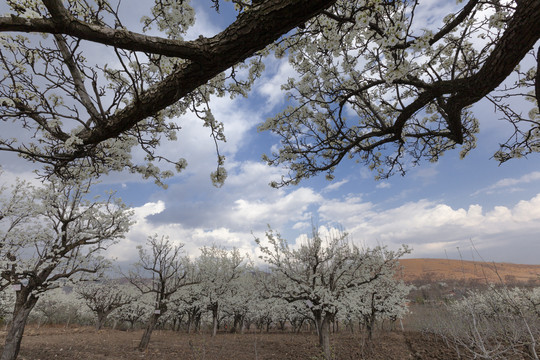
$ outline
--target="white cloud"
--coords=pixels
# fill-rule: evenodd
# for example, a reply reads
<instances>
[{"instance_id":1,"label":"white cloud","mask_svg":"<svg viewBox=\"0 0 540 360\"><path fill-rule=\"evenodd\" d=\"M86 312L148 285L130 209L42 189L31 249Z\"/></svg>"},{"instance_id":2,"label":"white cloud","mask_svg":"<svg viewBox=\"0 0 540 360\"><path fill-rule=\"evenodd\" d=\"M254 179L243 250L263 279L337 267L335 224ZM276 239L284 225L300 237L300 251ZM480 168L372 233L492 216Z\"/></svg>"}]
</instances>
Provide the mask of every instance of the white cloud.
<instances>
[{"instance_id":1,"label":"white cloud","mask_svg":"<svg viewBox=\"0 0 540 360\"><path fill-rule=\"evenodd\" d=\"M260 94L266 97L266 103L264 107L264 111L269 111L285 99L284 93L280 86L285 83L286 83L288 78L293 78L296 76L296 72L289 63L287 59L266 59L267 67L277 64L277 72L270 76L265 76L257 82L256 91Z\"/></svg>"},{"instance_id":2,"label":"white cloud","mask_svg":"<svg viewBox=\"0 0 540 360\"><path fill-rule=\"evenodd\" d=\"M369 168L364 166L362 167L361 167L359 172L360 174L361 179L373 179L374 177L374 173L368 169Z\"/></svg>"},{"instance_id":3,"label":"white cloud","mask_svg":"<svg viewBox=\"0 0 540 360\"><path fill-rule=\"evenodd\" d=\"M213 9L208 9L208 7L202 6L197 3L193 3L196 15L195 18L195 23L187 32L185 39L188 40L193 40L197 39L201 35L205 37L211 37L219 33L223 28L216 25L216 22L212 20L210 16L209 11L213 11Z\"/></svg>"},{"instance_id":4,"label":"white cloud","mask_svg":"<svg viewBox=\"0 0 540 360\"><path fill-rule=\"evenodd\" d=\"M347 179L343 179L343 180L335 182L332 183L326 186L323 190L323 192L327 192L339 189L341 186L349 182L349 180Z\"/></svg>"},{"instance_id":5,"label":"white cloud","mask_svg":"<svg viewBox=\"0 0 540 360\"><path fill-rule=\"evenodd\" d=\"M376 186L377 189L381 189L390 188L391 186L391 184L387 182L379 182Z\"/></svg>"},{"instance_id":6,"label":"white cloud","mask_svg":"<svg viewBox=\"0 0 540 360\"><path fill-rule=\"evenodd\" d=\"M439 173L435 166L426 166L419 168L415 168L414 171L411 171L411 176L412 178L421 179L425 182L429 182L434 181L434 180L438 174Z\"/></svg>"},{"instance_id":7,"label":"white cloud","mask_svg":"<svg viewBox=\"0 0 540 360\"><path fill-rule=\"evenodd\" d=\"M313 189L300 187L288 192L283 190L274 190L271 196L237 197L240 192L232 195L228 207L221 208L221 216L214 227L204 222L194 224L182 223L182 215L176 221L172 218L161 222L154 221L154 217L169 211L165 202L151 202L135 209L136 223L126 238L111 249L111 254L123 261L135 261L137 256L135 246L144 243L147 236L156 233L186 244L185 251L192 256L197 256L199 247L215 244L231 248L235 247L253 257L258 255L252 232L261 237L268 223L292 243L303 240L310 230L314 213L318 213L318 218L325 231L339 224L359 245L372 247L381 244L396 248L402 244L412 245L414 257L444 257L447 251L454 257L456 247L463 249L474 247L488 260L502 260L518 262L534 262L535 251L524 251L525 246L536 249L540 230L540 194L528 200L522 200L510 207L500 206L485 210L480 204L472 204L465 208L453 208L446 204L425 199L406 203L395 208L382 209L358 196L351 195L343 199L330 199L316 193ZM209 215L202 211L197 216L210 216L215 213L210 210Z\"/></svg>"},{"instance_id":8,"label":"white cloud","mask_svg":"<svg viewBox=\"0 0 540 360\"><path fill-rule=\"evenodd\" d=\"M363 202L361 197L356 195L347 197L345 200L337 199L331 199L327 200L319 207L318 212L322 221L327 222L337 222L342 224L348 229L353 224L363 220L366 214L372 213L373 204L369 202Z\"/></svg>"},{"instance_id":9,"label":"white cloud","mask_svg":"<svg viewBox=\"0 0 540 360\"><path fill-rule=\"evenodd\" d=\"M466 208L455 209L445 204L424 200L410 202L395 208L379 211L369 203L363 203L357 199L351 198L344 202L334 201L326 202L319 208L319 212L324 219L338 221L350 232L355 240L364 242L373 247L379 242L393 246L404 243L413 246L413 257L429 256L443 257L445 249L453 249L457 246L471 246L470 241L473 240L477 247L491 256L497 248L502 249L504 256L527 256L527 252L515 247L511 242L515 241L521 243L538 240L536 234L540 233L540 194L529 200L522 200L513 207L497 206L487 211L477 204L473 204ZM521 262L533 261L531 257Z\"/></svg>"},{"instance_id":10,"label":"white cloud","mask_svg":"<svg viewBox=\"0 0 540 360\"><path fill-rule=\"evenodd\" d=\"M133 263L138 260L137 245L144 245L148 236L155 234L162 236L168 236L170 241L184 244L184 248L185 253L192 257L198 256L200 252L199 249L204 246L210 246L214 244L228 249L235 248L239 249L243 254L249 254L252 258L255 256L254 241L253 235L248 231L242 233L233 231L223 227L210 230L199 227L195 227L189 228L177 223L168 223L156 224L148 220L149 216L161 213L166 209L164 202L160 201L158 202L150 202L134 209L135 214L134 219L135 223L130 230L125 239L114 245L110 248L108 253L110 257L118 259L118 261L128 263Z\"/></svg>"},{"instance_id":11,"label":"white cloud","mask_svg":"<svg viewBox=\"0 0 540 360\"><path fill-rule=\"evenodd\" d=\"M490 186L480 190L476 191L473 195L477 195L483 193L492 194L496 192L501 189L505 189L505 192L510 191L519 191L519 188L516 188L516 185L527 184L540 181L540 171L535 171L524 175L518 178L505 178L498 181L494 184Z\"/></svg>"},{"instance_id":12,"label":"white cloud","mask_svg":"<svg viewBox=\"0 0 540 360\"><path fill-rule=\"evenodd\" d=\"M135 262L138 256L136 247L139 245L143 245L147 238L153 234L158 233L161 235L166 235L159 232L148 223L147 217L162 212L165 208L164 202L159 201L157 202L149 202L139 207L133 208L134 214L132 219L134 222L125 238L109 248L108 255L122 262Z\"/></svg>"},{"instance_id":13,"label":"white cloud","mask_svg":"<svg viewBox=\"0 0 540 360\"><path fill-rule=\"evenodd\" d=\"M5 168L0 165L0 186L5 185L14 185L18 179L24 181L25 181L34 186L41 186L42 184L40 180L38 180L35 173L31 171L26 171L22 168L17 168L9 167Z\"/></svg>"},{"instance_id":14,"label":"white cloud","mask_svg":"<svg viewBox=\"0 0 540 360\"><path fill-rule=\"evenodd\" d=\"M242 219L247 224L270 224L274 227L279 227L284 225L291 221L305 220L310 214L307 213L308 207L321 201L322 197L309 188L299 188L290 193L273 201L250 201L242 199L236 200L231 213L232 218Z\"/></svg>"}]
</instances>

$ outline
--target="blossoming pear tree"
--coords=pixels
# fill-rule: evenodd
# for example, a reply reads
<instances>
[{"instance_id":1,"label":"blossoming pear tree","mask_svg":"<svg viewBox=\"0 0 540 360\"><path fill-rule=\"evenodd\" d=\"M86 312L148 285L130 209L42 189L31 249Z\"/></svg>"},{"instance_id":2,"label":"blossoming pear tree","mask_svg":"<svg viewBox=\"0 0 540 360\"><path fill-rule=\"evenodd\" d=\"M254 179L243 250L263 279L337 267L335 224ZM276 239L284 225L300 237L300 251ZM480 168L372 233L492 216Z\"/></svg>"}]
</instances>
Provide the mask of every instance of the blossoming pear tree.
<instances>
[{"instance_id":1,"label":"blossoming pear tree","mask_svg":"<svg viewBox=\"0 0 540 360\"><path fill-rule=\"evenodd\" d=\"M245 95L262 70L261 51L281 36L331 5L335 0L306 0L251 2L234 0L238 16L230 18L230 25L220 33L208 38L203 36L191 41L184 40L187 31L194 23L196 13L189 1L149 1L141 5L148 7L148 14L142 18L142 27L129 30L122 20L126 7L116 1L100 0L90 3L83 0L64 2L60 0L9 0L10 13L0 17L0 66L2 73L0 92L0 120L16 122L30 134L19 138L4 136L0 140L0 149L15 152L30 160L45 164L45 173L69 174L69 165L80 160L95 174L127 168L158 181L172 175L171 170L161 171L154 163L158 161L169 161L180 172L187 164L182 157L170 161L154 152L163 137L174 141L180 125L169 120L190 111L197 115L217 143L225 140L222 123L214 118L209 105L210 96ZM84 41L99 45L112 57L99 64L88 62L93 47L84 48ZM219 185L227 175L223 165L224 157L218 153L218 166L211 179ZM131 156L133 147L138 145L146 154L145 163L133 163ZM214 7L219 10L220 0L213 0ZM161 36L150 35L157 30Z\"/></svg>"},{"instance_id":2,"label":"blossoming pear tree","mask_svg":"<svg viewBox=\"0 0 540 360\"><path fill-rule=\"evenodd\" d=\"M9 327L0 359L5 360L16 359L19 349L27 319L43 292L62 286L68 281L89 280L100 276L109 261L102 256L103 251L125 235L129 228L131 213L122 202L109 193L104 200L88 200L89 192L92 184L90 180L65 182L53 176L44 186L34 188L26 183L19 181L13 186L3 188L0 197L2 211L0 237L0 287L5 290L10 287L16 292L12 320Z\"/></svg>"},{"instance_id":3,"label":"blossoming pear tree","mask_svg":"<svg viewBox=\"0 0 540 360\"><path fill-rule=\"evenodd\" d=\"M265 241L260 239L256 240L262 253L261 258L271 266L272 275L266 285L267 291L274 297L278 297L290 302L301 302L310 310L315 321L319 336L319 344L326 358L330 360L330 341L329 336L330 324L338 313L340 302L354 292L361 291L380 279L394 276L399 264L397 260L410 250L405 246L395 251L380 247L372 249L361 249L352 243L347 234L339 231L330 231L327 237L323 238L315 227L311 237L292 248L278 233L271 230L267 231Z\"/></svg>"},{"instance_id":4,"label":"blossoming pear tree","mask_svg":"<svg viewBox=\"0 0 540 360\"><path fill-rule=\"evenodd\" d=\"M138 246L139 252L139 261L135 264L133 269L129 273L129 280L142 294L152 298L154 302L153 310L149 316L147 321L147 325L138 347L139 351L145 351L149 344L152 333L157 324L160 317L166 313L174 294L184 287L194 284L196 280L194 277L193 268L190 259L182 253L183 244L177 244L173 243L165 236L160 237L156 234L147 238L147 247Z\"/></svg>"},{"instance_id":5,"label":"blossoming pear tree","mask_svg":"<svg viewBox=\"0 0 540 360\"><path fill-rule=\"evenodd\" d=\"M135 300L135 298L126 285L119 284L109 280L110 281L90 282L82 282L76 285L75 291L77 295L91 311L95 315L96 321L95 325L97 330L100 330L105 324L109 315L121 307L129 304Z\"/></svg>"},{"instance_id":6,"label":"blossoming pear tree","mask_svg":"<svg viewBox=\"0 0 540 360\"><path fill-rule=\"evenodd\" d=\"M382 321L389 320L392 324L399 319L401 320L408 311L407 302L407 296L413 286L405 284L403 280L399 279L396 271L393 276L387 276L381 277L363 287L350 292L346 296L342 298L340 305L340 314L345 321L349 326L351 330L354 329L353 319L358 320L366 330L368 340L371 340L375 326L378 321Z\"/></svg>"},{"instance_id":7,"label":"blossoming pear tree","mask_svg":"<svg viewBox=\"0 0 540 360\"><path fill-rule=\"evenodd\" d=\"M148 294L141 296L139 290L134 287L128 287L128 293L135 297L134 301L119 308L111 314L111 318L116 322L121 324L126 322L128 325L128 330L133 330L137 323L147 319L154 310L153 298L150 300Z\"/></svg>"},{"instance_id":8,"label":"blossoming pear tree","mask_svg":"<svg viewBox=\"0 0 540 360\"><path fill-rule=\"evenodd\" d=\"M199 332L203 313L206 309L205 299L201 295L201 289L202 285L200 282L188 287L182 288L178 293L177 300L178 306L183 308L186 316L186 331L188 334L194 332ZM202 279L196 272L195 279ZM195 271L199 270L196 266Z\"/></svg>"},{"instance_id":9,"label":"blossoming pear tree","mask_svg":"<svg viewBox=\"0 0 540 360\"><path fill-rule=\"evenodd\" d=\"M230 318L232 318L232 324L230 330L233 333L243 333L245 328L245 321L255 304L261 301L261 295L258 290L258 283L253 271L246 271L244 270L236 280L233 285L229 287L229 292L221 305L221 310Z\"/></svg>"},{"instance_id":10,"label":"blossoming pear tree","mask_svg":"<svg viewBox=\"0 0 540 360\"><path fill-rule=\"evenodd\" d=\"M37 323L38 327L42 324L63 324L66 329L73 323L87 324L91 321L92 315L88 309L82 301L76 297L74 293L65 291L68 287L65 288L59 287L50 290L40 295L40 299L36 304L29 317L28 323Z\"/></svg>"},{"instance_id":11,"label":"blossoming pear tree","mask_svg":"<svg viewBox=\"0 0 540 360\"><path fill-rule=\"evenodd\" d=\"M201 248L201 255L196 259L200 277L199 296L205 299L207 309L211 312L212 320L212 336L216 336L218 325L218 317L220 314L221 306L231 294L236 292L234 289L239 286L238 282L241 275L247 271L251 265L248 258L240 254L239 249L226 250L215 246Z\"/></svg>"}]
</instances>

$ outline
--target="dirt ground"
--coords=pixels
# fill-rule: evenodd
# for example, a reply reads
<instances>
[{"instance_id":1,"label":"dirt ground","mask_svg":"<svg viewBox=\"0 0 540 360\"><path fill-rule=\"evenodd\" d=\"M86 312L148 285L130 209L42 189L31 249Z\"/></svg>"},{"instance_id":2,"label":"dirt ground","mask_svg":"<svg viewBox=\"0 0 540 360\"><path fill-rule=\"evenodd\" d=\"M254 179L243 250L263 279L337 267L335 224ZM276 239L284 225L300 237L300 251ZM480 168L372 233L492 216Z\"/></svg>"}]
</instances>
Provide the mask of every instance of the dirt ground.
<instances>
[{"instance_id":1,"label":"dirt ground","mask_svg":"<svg viewBox=\"0 0 540 360\"><path fill-rule=\"evenodd\" d=\"M19 359L24 360L72 359L83 360L114 359L153 359L158 360L173 359L206 360L285 359L312 360L323 359L317 347L317 334L265 333L229 334L220 332L214 339L205 334L190 334L168 331L154 331L148 351L141 353L135 349L143 331L129 332L109 329L97 331L89 327L63 328L42 327L38 329L30 327L25 331ZM331 336L332 351L335 359L406 360L420 360L437 359L444 360L457 359L456 354L437 339L412 332L387 332L376 335L371 346L367 346L359 335L342 332ZM5 332L0 332L0 340L3 345Z\"/></svg>"}]
</instances>

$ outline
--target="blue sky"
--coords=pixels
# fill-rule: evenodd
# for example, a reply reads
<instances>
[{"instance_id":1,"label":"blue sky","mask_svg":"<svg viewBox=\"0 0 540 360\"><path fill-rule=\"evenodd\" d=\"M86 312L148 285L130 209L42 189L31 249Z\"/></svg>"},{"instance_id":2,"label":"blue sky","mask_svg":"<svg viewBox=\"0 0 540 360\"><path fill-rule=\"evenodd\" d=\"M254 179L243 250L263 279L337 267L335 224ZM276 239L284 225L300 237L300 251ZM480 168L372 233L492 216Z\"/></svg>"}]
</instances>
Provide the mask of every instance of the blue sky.
<instances>
[{"instance_id":1,"label":"blue sky","mask_svg":"<svg viewBox=\"0 0 540 360\"><path fill-rule=\"evenodd\" d=\"M111 254L121 262L133 262L137 255L135 247L153 233L168 235L171 239L184 243L187 253L195 254L200 246L215 244L227 247L237 247L255 258L257 254L254 236L263 236L268 224L292 242L309 234L312 221L324 231L335 226L343 227L357 244L364 246L386 245L392 249L407 243L414 250L409 257L460 258L469 259L540 264L540 158L537 154L500 165L490 157L512 132L508 125L500 121L487 102L481 102L473 108L481 127L477 147L464 160L459 160L459 149L447 153L435 164L424 162L409 171L405 177L398 175L383 181L374 181L374 174L361 165L347 160L337 169L333 182L326 181L323 175L286 188L272 190L267 183L280 177L284 169L267 167L261 160L261 154L270 152L279 139L268 133L257 132L257 126L281 109L286 99L279 85L294 73L286 62L270 58L266 62L266 72L256 83L249 98L215 98L211 104L215 117L224 123L227 142L221 145L221 152L227 157L226 165L229 175L224 186L218 189L211 186L210 175L216 163L214 146L207 128L202 128L201 121L190 115L177 119L182 127L177 142L163 144L159 152L172 158L185 157L189 167L182 173L169 180L167 191L132 174L112 174L104 179L98 190L113 189L127 204L135 209L137 222L125 240L111 248ZM197 21L191 35L211 35L224 26L208 6L200 6ZM6 180L15 176L30 177L30 165L9 154L0 154Z\"/></svg>"}]
</instances>

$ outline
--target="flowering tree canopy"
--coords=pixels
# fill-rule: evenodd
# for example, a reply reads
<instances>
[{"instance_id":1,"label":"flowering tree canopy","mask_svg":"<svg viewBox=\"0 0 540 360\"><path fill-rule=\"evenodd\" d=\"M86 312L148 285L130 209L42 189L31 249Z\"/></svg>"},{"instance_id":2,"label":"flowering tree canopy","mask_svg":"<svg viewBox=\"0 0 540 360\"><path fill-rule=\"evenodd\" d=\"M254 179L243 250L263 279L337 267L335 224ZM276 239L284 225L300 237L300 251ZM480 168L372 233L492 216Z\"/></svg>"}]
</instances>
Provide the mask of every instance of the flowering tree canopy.
<instances>
[{"instance_id":1,"label":"flowering tree canopy","mask_svg":"<svg viewBox=\"0 0 540 360\"><path fill-rule=\"evenodd\" d=\"M189 1L153 1L140 29L129 29L122 21L122 7L113 1L9 0L10 13L0 18L0 68L0 118L29 131L25 136L0 138L0 150L15 152L30 160L45 163L45 173L69 174L70 165L83 163L94 175L127 168L159 182L173 173L156 167L155 161L170 161L180 172L187 164L183 158L167 160L154 151L163 138L174 140L180 125L167 120L190 111L199 116L217 143L225 140L222 122L213 117L209 103L210 96L245 95L263 69L262 57L272 52L279 56L287 55L299 77L283 85L290 95L290 106L260 127L281 135L281 149L267 159L269 164L290 166L290 177L275 185L293 183L323 171L331 175L334 168L346 155L356 157L385 176L403 168L405 154L417 161L424 157L434 161L445 151L461 143L463 155L474 147L478 123L468 107L485 97L515 126L515 132L495 155L500 161L538 151L538 112L536 106L526 115L504 102L515 94L536 102L540 96L537 65L533 48L540 35L540 4L535 0L469 0L436 24L417 23L415 15L423 10L419 0L391 1L379 0L211 0L216 10L225 1L234 2L238 16L219 34L189 41L183 40L196 15ZM87 57L100 44L116 60L91 64ZM218 151L218 167L211 177L218 186L225 179L224 158ZM133 162L130 150L139 145L146 154L145 164ZM515 71L515 82L498 92L496 88ZM529 59L526 70L517 67L524 58ZM149 35L157 28L161 36Z\"/></svg>"},{"instance_id":2,"label":"flowering tree canopy","mask_svg":"<svg viewBox=\"0 0 540 360\"><path fill-rule=\"evenodd\" d=\"M80 299L82 299L86 305L96 316L96 329L100 330L106 322L107 318L111 313L125 305L132 303L135 299L128 286L115 283L112 281L98 283L94 282L82 282L74 289Z\"/></svg>"},{"instance_id":3,"label":"flowering tree canopy","mask_svg":"<svg viewBox=\"0 0 540 360\"><path fill-rule=\"evenodd\" d=\"M7 186L0 189L0 207L2 211L0 218L0 291L12 285L16 293L12 320L0 359L5 360L16 358L28 316L42 293L60 286L67 281L88 280L101 276L104 269L109 265L109 261L103 257L102 252L125 235L129 228L131 213L122 202L109 193L103 202L96 199L93 203L87 199L92 182L87 180L83 181L65 182L52 176L46 186L35 188L24 182L19 181L11 187L11 193L6 195Z\"/></svg>"},{"instance_id":4,"label":"flowering tree canopy","mask_svg":"<svg viewBox=\"0 0 540 360\"><path fill-rule=\"evenodd\" d=\"M290 105L278 115L268 120L259 128L277 133L281 139L281 148L266 159L270 165L288 164L291 174L275 186L294 183L324 171L330 179L335 168L346 157L353 158L378 171L377 177L386 177L396 172L405 173L408 164L424 159L435 161L447 150L460 145L462 158L476 146L475 134L479 131L478 121L469 107L481 99L486 98L503 117L514 125L514 133L501 144L494 156L499 162L540 151L540 136L538 102L540 98L539 63L533 48L540 37L540 4L536 1L492 1L470 0L455 13L448 14L436 28L430 29L419 1L393 1L360 0L336 2L330 9L306 24L305 28L282 40L277 47L277 54L288 54L290 63L298 73L298 79L290 79L283 87L289 93ZM522 101L516 106L516 97L532 101L528 114Z\"/></svg>"},{"instance_id":5,"label":"flowering tree canopy","mask_svg":"<svg viewBox=\"0 0 540 360\"><path fill-rule=\"evenodd\" d=\"M156 234L147 238L147 244L149 249L139 246L139 260L134 266L134 270L130 271L129 276L129 280L143 295L148 294L154 297L154 303L155 309L148 320L147 326L138 347L143 352L147 349L151 335L161 316L167 312L170 303L174 294L178 292L181 288L195 283L194 276L193 267L188 257L183 255L183 244L175 244L169 241L168 237L164 236L160 237Z\"/></svg>"},{"instance_id":6,"label":"flowering tree canopy","mask_svg":"<svg viewBox=\"0 0 540 360\"><path fill-rule=\"evenodd\" d=\"M405 246L395 252L382 247L371 249L361 249L353 244L346 233L331 231L325 240L315 227L312 235L305 243L300 244L297 249L292 248L279 234L269 230L266 234L266 241L256 240L262 253L261 258L271 266L273 276L265 284L265 288L272 296L284 299L289 302L303 302L312 313L319 333L319 343L328 359L330 358L329 325L336 315L344 300L360 293L371 294L371 285L384 287L385 278L393 278L399 266L398 258L411 251ZM393 306L387 302L386 306L389 310ZM392 281L386 281L389 285Z\"/></svg>"},{"instance_id":7,"label":"flowering tree canopy","mask_svg":"<svg viewBox=\"0 0 540 360\"><path fill-rule=\"evenodd\" d=\"M33 139L0 138L0 149L16 152L31 160L46 163L46 173L70 171L68 166L81 161L96 174L126 168L157 180L173 175L170 171L162 172L152 163L158 160L167 160L155 154L154 150L162 138L175 139L179 125L167 122L169 118L193 111L210 130L215 142L225 140L222 124L214 119L208 104L211 95L244 95L262 69L260 59L256 58L248 65L243 62L293 28L329 6L333 0L264 1L252 4L235 0L239 15L225 30L211 38L200 37L192 41L182 40L187 30L194 22L194 10L187 1L156 1L143 20L142 34L130 31L122 24L119 5L105 0L95 2L50 0L40 1L10 0L11 14L0 18L1 44L0 66L2 70L0 92L1 119L15 121L31 132ZM117 66L89 64L82 46L83 40L109 46L112 56L116 57ZM146 152L147 164L133 164L129 151L137 144ZM225 179L224 157L218 154L218 169L211 177L217 185ZM44 40L8 34L13 32L50 34ZM179 172L187 165L184 158L171 161ZM145 34L156 26L165 36L159 37ZM249 67L246 78L237 76L238 69ZM219 1L215 0L214 5L219 10Z\"/></svg>"},{"instance_id":8,"label":"flowering tree canopy","mask_svg":"<svg viewBox=\"0 0 540 360\"><path fill-rule=\"evenodd\" d=\"M212 336L216 336L217 330L218 317L221 305L228 297L238 289L239 283L239 278L249 269L251 264L247 258L241 255L238 249L227 250L214 246L201 248L201 254L197 261L200 279L199 289L199 296L206 301L207 309L212 312L213 325L212 326Z\"/></svg>"}]
</instances>

